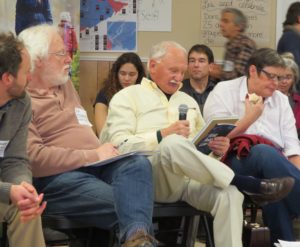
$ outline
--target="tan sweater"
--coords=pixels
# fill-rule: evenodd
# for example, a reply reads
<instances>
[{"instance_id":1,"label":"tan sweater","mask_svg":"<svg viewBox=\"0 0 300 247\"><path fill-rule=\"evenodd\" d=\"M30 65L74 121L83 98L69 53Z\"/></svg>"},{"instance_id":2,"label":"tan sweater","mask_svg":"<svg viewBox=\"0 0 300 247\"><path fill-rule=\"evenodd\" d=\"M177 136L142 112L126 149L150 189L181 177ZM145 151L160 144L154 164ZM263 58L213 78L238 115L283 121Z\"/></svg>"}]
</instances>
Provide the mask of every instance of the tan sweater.
<instances>
[{"instance_id":1,"label":"tan sweater","mask_svg":"<svg viewBox=\"0 0 300 247\"><path fill-rule=\"evenodd\" d=\"M64 85L57 87L54 93L47 90L28 89L32 99L32 104L33 116L32 121L29 127L28 148L28 152L34 178L58 174L64 172L76 169L86 164L99 160L98 156L95 149L100 146L100 142L94 133L90 125L80 124L76 115L75 109L82 109L78 95L73 86L70 80Z\"/></svg>"}]
</instances>

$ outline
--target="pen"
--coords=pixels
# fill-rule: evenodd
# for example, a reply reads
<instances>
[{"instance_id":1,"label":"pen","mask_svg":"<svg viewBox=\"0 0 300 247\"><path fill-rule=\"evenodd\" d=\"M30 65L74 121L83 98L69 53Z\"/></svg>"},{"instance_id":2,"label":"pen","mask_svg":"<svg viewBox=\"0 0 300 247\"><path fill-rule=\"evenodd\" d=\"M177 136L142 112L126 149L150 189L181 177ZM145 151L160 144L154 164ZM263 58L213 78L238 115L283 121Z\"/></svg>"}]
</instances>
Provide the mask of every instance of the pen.
<instances>
[{"instance_id":1,"label":"pen","mask_svg":"<svg viewBox=\"0 0 300 247\"><path fill-rule=\"evenodd\" d=\"M117 149L121 147L122 145L128 141L128 139L125 139L125 140L120 143L120 144L116 146Z\"/></svg>"}]
</instances>

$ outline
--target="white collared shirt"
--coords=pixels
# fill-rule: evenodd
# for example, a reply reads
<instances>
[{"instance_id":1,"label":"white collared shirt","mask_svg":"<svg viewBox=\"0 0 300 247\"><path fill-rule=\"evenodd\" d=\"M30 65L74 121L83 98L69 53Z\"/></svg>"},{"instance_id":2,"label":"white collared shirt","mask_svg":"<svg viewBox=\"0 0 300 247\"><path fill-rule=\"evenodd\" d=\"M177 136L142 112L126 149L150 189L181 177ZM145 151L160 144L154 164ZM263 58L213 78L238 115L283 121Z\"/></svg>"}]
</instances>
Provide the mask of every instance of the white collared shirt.
<instances>
[{"instance_id":1,"label":"white collared shirt","mask_svg":"<svg viewBox=\"0 0 300 247\"><path fill-rule=\"evenodd\" d=\"M286 156L296 155L296 154L300 155L300 145L297 134L294 115L289 103L287 96L276 90L271 97L268 97L264 102L265 106L262 115L247 129L246 134L255 134L271 140L276 145L281 148ZM245 98L248 92L247 83L247 77L244 76L233 80L218 83L208 97L204 107L203 114L206 122L215 117L230 116L234 115L242 118L245 113Z\"/></svg>"}]
</instances>

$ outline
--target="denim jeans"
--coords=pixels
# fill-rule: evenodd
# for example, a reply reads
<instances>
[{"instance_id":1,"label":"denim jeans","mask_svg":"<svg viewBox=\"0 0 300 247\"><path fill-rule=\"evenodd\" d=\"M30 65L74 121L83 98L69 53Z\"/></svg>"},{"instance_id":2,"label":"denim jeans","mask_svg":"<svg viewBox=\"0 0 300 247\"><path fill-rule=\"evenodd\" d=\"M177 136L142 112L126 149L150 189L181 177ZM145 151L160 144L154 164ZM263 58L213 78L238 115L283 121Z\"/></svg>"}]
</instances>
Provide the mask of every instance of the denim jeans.
<instances>
[{"instance_id":1,"label":"denim jeans","mask_svg":"<svg viewBox=\"0 0 300 247\"><path fill-rule=\"evenodd\" d=\"M45 193L44 199L48 202L45 213L52 214L63 215L78 221L84 222L103 229L110 229L118 224L120 233L120 239L125 239L128 231L132 232L136 229L143 229L149 232L152 224L153 197L152 176L151 164L144 156L133 156L114 163L100 167L85 167L71 171L47 177L35 178L34 183L39 193Z\"/></svg>"},{"instance_id":2,"label":"denim jeans","mask_svg":"<svg viewBox=\"0 0 300 247\"><path fill-rule=\"evenodd\" d=\"M244 158L237 159L235 155L229 156L229 162L232 168L237 174L253 176L259 178L268 178L266 179L288 176L295 178L295 184L292 190L286 198L278 202L269 204L263 207L263 213L264 223L270 228L271 232L272 241L276 241L279 239L294 241L294 236L292 226L292 219L300 214L300 170L297 168L285 157L274 148L264 144L258 144L251 148L249 155Z\"/></svg>"}]
</instances>

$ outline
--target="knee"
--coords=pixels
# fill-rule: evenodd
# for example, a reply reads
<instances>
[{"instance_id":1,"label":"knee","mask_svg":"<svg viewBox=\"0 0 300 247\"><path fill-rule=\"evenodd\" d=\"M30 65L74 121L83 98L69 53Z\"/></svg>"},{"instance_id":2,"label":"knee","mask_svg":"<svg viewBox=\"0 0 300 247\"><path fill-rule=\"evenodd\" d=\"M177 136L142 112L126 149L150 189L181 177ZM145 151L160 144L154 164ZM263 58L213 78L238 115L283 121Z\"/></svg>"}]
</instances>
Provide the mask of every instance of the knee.
<instances>
[{"instance_id":1,"label":"knee","mask_svg":"<svg viewBox=\"0 0 300 247\"><path fill-rule=\"evenodd\" d=\"M231 207L234 205L239 207L242 208L243 200L244 202L244 197L242 193L234 186L231 186L231 185L227 187L223 189L222 189L218 195L217 199L218 203L222 204L227 207Z\"/></svg>"},{"instance_id":2,"label":"knee","mask_svg":"<svg viewBox=\"0 0 300 247\"><path fill-rule=\"evenodd\" d=\"M126 169L127 169L141 173L146 174L144 175L148 174L151 175L152 173L152 167L150 162L145 156L139 155L134 155L136 156L132 156L128 163L127 161Z\"/></svg>"},{"instance_id":3,"label":"knee","mask_svg":"<svg viewBox=\"0 0 300 247\"><path fill-rule=\"evenodd\" d=\"M174 134L164 137L160 143L160 146L161 150L168 149L172 148L173 146L177 146L183 143L187 140L186 138L180 135Z\"/></svg>"},{"instance_id":4,"label":"knee","mask_svg":"<svg viewBox=\"0 0 300 247\"><path fill-rule=\"evenodd\" d=\"M20 213L18 209L15 205L10 205L6 213L5 217L4 217L6 222L9 224L11 224L16 221L19 221L20 215Z\"/></svg>"},{"instance_id":5,"label":"knee","mask_svg":"<svg viewBox=\"0 0 300 247\"><path fill-rule=\"evenodd\" d=\"M263 155L265 156L267 154L279 154L277 150L273 147L269 145L265 144L258 144L254 146L251 149L251 154L259 156Z\"/></svg>"}]
</instances>

